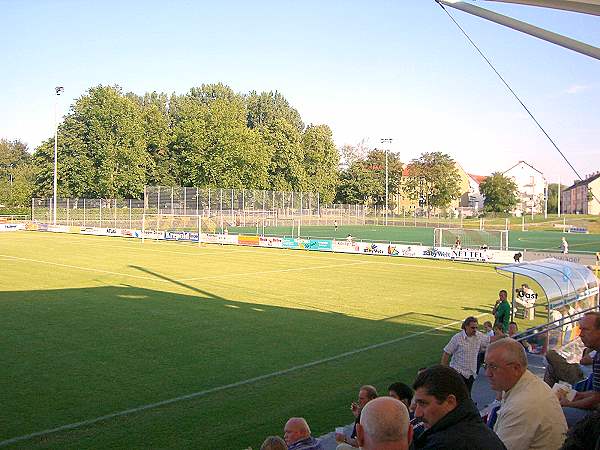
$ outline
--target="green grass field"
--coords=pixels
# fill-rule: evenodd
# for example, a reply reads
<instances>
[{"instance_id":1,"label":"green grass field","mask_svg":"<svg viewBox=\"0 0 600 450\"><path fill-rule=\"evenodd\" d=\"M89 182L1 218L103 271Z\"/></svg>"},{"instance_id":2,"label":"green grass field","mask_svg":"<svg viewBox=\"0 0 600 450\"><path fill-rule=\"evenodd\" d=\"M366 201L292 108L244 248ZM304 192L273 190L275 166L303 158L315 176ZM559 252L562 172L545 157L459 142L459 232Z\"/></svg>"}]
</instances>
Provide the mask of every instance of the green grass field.
<instances>
[{"instance_id":1,"label":"green grass field","mask_svg":"<svg viewBox=\"0 0 600 450\"><path fill-rule=\"evenodd\" d=\"M389 227L373 225L347 225L339 226L336 233L333 226L301 226L301 236L306 237L334 238L344 239L349 233L357 239L379 241L390 241L398 243L411 244L433 245L434 228L420 227ZM569 243L569 251L574 252L600 252L600 234L586 234L564 233L556 231L511 231L509 233L509 245L511 250L520 250L526 249L560 252L561 237L565 236ZM281 227L265 227L265 234L274 235L293 235L291 226ZM235 233L247 233L256 234L256 227L231 227L228 232ZM261 227L258 232L263 232Z\"/></svg>"},{"instance_id":2,"label":"green grass field","mask_svg":"<svg viewBox=\"0 0 600 450\"><path fill-rule=\"evenodd\" d=\"M96 449L101 448L148 448L257 449L266 435L281 433L288 416L306 416L316 436L352 421L349 405L361 384L374 384L381 392L393 381L412 382L417 368L439 362L441 349L467 315L478 315L485 321L500 288L510 288L510 280L496 273L490 265L256 248L183 244L49 233L17 232L0 234L0 340L1 356L0 445L12 448ZM8 444L7 440L172 399L169 403Z\"/></svg>"}]
</instances>

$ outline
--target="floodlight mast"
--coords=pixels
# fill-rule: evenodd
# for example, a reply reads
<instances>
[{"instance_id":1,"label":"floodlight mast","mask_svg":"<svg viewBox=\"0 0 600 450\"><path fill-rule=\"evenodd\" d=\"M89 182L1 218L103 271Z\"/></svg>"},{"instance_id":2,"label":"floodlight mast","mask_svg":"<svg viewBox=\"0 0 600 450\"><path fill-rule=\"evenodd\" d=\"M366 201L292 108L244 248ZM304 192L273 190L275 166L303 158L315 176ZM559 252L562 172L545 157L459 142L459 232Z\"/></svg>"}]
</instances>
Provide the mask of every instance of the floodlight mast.
<instances>
[{"instance_id":1,"label":"floodlight mast","mask_svg":"<svg viewBox=\"0 0 600 450\"><path fill-rule=\"evenodd\" d=\"M385 147L385 225L388 226L388 184L389 186L388 179L388 147L392 142L392 138L381 138L381 142Z\"/></svg>"},{"instance_id":2,"label":"floodlight mast","mask_svg":"<svg viewBox=\"0 0 600 450\"><path fill-rule=\"evenodd\" d=\"M54 150L54 162L53 185L53 225L56 225L57 213L57 141L58 129L57 110L58 96L64 92L64 87L60 86L55 87L55 92L57 96L55 100L54 109L55 129Z\"/></svg>"}]
</instances>

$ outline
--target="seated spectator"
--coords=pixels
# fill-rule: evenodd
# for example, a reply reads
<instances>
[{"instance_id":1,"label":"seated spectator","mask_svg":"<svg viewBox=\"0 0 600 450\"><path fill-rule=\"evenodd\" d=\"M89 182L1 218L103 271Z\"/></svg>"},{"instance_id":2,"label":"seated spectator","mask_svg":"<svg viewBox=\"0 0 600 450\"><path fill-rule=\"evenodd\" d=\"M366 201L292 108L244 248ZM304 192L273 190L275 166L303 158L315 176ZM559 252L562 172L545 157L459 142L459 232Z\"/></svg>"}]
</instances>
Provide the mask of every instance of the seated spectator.
<instances>
[{"instance_id":1,"label":"seated spectator","mask_svg":"<svg viewBox=\"0 0 600 450\"><path fill-rule=\"evenodd\" d=\"M580 333L580 338L586 347L596 350L596 354L593 360L592 381L592 386L590 390L577 393L572 401L567 400L565 397L561 397L560 403L563 407L564 414L570 427L586 417L595 409L600 408L600 312L590 312L585 314L579 321Z\"/></svg>"},{"instance_id":2,"label":"seated spectator","mask_svg":"<svg viewBox=\"0 0 600 450\"><path fill-rule=\"evenodd\" d=\"M517 334L518 334L518 326L516 322L512 321L510 323L509 321L508 332L508 337L512 337L511 338Z\"/></svg>"},{"instance_id":3,"label":"seated spectator","mask_svg":"<svg viewBox=\"0 0 600 450\"><path fill-rule=\"evenodd\" d=\"M484 329L484 335L491 339L489 341L493 341L494 336L494 332L492 324L490 321L485 321L483 325ZM477 368L476 373L479 374L482 363L483 365L485 353L485 348L478 353L477 360Z\"/></svg>"},{"instance_id":4,"label":"seated spectator","mask_svg":"<svg viewBox=\"0 0 600 450\"><path fill-rule=\"evenodd\" d=\"M381 397L371 401L363 408L359 424L357 424L357 440L359 445L362 450L408 450L412 436L411 437L412 430L409 426L409 418L408 411L405 404L393 398L385 397Z\"/></svg>"},{"instance_id":5,"label":"seated spectator","mask_svg":"<svg viewBox=\"0 0 600 450\"><path fill-rule=\"evenodd\" d=\"M527 370L527 358L523 345L510 338L505 338L498 341L491 343L486 352L484 367L492 389L498 391L503 391L501 404L494 427L496 433L509 450L524 450L533 449L558 450L563 443L567 427L564 415L562 414L558 400L546 383Z\"/></svg>"},{"instance_id":6,"label":"seated spectator","mask_svg":"<svg viewBox=\"0 0 600 450\"><path fill-rule=\"evenodd\" d=\"M566 439L561 449L562 450L596 450L600 449L600 412L596 411L589 415L578 423L568 431Z\"/></svg>"},{"instance_id":7,"label":"seated spectator","mask_svg":"<svg viewBox=\"0 0 600 450\"><path fill-rule=\"evenodd\" d=\"M556 383L560 381L565 381L572 385L574 385L584 379L585 377L582 367L583 366L591 365L596 352L588 348L584 348L582 357L578 363L570 363L562 356L554 350L548 350L545 357L547 364L544 375L544 380L551 388Z\"/></svg>"},{"instance_id":8,"label":"seated spectator","mask_svg":"<svg viewBox=\"0 0 600 450\"><path fill-rule=\"evenodd\" d=\"M286 424L284 430L284 438L289 450L323 450L320 440L311 436L311 432L309 426L304 418L290 418Z\"/></svg>"},{"instance_id":9,"label":"seated spectator","mask_svg":"<svg viewBox=\"0 0 600 450\"><path fill-rule=\"evenodd\" d=\"M508 336L504 333L502 324L500 323L496 323L493 327L494 336L493 336L495 339L496 340L503 338Z\"/></svg>"},{"instance_id":10,"label":"seated spectator","mask_svg":"<svg viewBox=\"0 0 600 450\"><path fill-rule=\"evenodd\" d=\"M358 402L351 402L351 410L355 418L355 421L352 433L350 437L343 435L336 435L336 440L341 441L341 443L337 446L336 450L350 450L358 447L358 443L356 437L356 428L360 420L361 412L365 405L370 401L378 397L377 390L372 385L364 385L359 389Z\"/></svg>"},{"instance_id":11,"label":"seated spectator","mask_svg":"<svg viewBox=\"0 0 600 450\"><path fill-rule=\"evenodd\" d=\"M505 447L493 431L484 424L477 409L469 396L467 388L460 374L451 368L439 365L431 367L419 375L413 385L415 392L414 398L416 405L415 415L423 420L426 430L414 440L414 449L459 450L504 450Z\"/></svg>"},{"instance_id":12,"label":"seated spectator","mask_svg":"<svg viewBox=\"0 0 600 450\"><path fill-rule=\"evenodd\" d=\"M413 392L411 388L407 385L401 382L397 382L392 384L388 388L388 392L390 397L394 398L404 403L407 408L410 408L413 396Z\"/></svg>"},{"instance_id":13,"label":"seated spectator","mask_svg":"<svg viewBox=\"0 0 600 450\"><path fill-rule=\"evenodd\" d=\"M288 448L286 443L281 437L277 436L270 436L265 439L259 450L287 450Z\"/></svg>"}]
</instances>

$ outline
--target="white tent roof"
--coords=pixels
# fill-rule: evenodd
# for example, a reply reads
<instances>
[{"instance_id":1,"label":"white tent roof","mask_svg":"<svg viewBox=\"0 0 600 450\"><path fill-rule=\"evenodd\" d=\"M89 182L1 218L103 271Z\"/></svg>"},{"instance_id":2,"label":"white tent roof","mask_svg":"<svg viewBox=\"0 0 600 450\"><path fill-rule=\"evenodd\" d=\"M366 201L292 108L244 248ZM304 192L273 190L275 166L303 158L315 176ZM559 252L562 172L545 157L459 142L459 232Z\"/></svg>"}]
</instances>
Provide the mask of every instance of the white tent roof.
<instances>
[{"instance_id":1,"label":"white tent roof","mask_svg":"<svg viewBox=\"0 0 600 450\"><path fill-rule=\"evenodd\" d=\"M496 267L497 271L521 275L532 279L538 283L544 291L550 307L554 308L596 295L599 293L598 280L590 269L584 265L552 258L547 258L538 261L526 262Z\"/></svg>"}]
</instances>

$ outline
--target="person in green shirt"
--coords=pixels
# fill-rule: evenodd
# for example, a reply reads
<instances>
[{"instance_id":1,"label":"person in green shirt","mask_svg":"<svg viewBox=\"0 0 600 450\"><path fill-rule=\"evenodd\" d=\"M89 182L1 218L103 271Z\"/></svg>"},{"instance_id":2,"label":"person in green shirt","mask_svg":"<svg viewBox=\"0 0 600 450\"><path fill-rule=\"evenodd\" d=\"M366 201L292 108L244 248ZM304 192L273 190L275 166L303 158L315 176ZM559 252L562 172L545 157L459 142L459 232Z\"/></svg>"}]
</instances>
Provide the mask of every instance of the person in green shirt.
<instances>
[{"instance_id":1,"label":"person in green shirt","mask_svg":"<svg viewBox=\"0 0 600 450\"><path fill-rule=\"evenodd\" d=\"M499 290L499 299L497 300L493 310L493 313L495 317L495 323L502 325L502 329L505 334L506 332L507 334L510 320L510 305L507 300L507 290Z\"/></svg>"}]
</instances>

